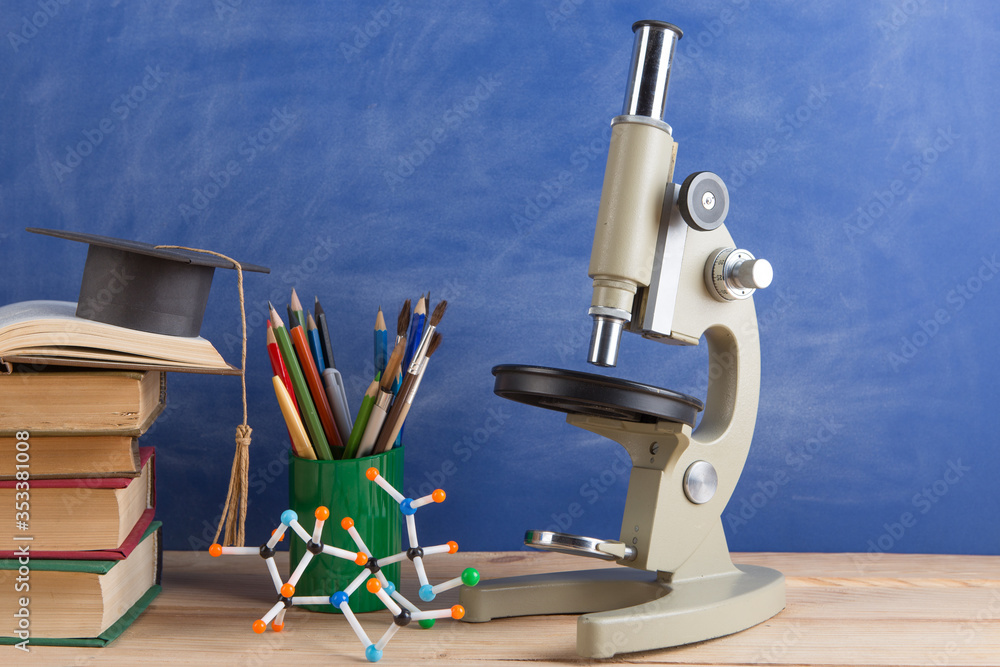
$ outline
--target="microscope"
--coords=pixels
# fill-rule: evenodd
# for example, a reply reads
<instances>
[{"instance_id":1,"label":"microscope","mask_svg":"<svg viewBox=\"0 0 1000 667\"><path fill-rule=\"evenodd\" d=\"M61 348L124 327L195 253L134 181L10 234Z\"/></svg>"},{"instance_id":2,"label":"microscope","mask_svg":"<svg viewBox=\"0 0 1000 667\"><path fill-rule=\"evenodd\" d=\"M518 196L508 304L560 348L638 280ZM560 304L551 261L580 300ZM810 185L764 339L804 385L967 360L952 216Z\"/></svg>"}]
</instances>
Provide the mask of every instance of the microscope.
<instances>
[{"instance_id":1,"label":"microscope","mask_svg":"<svg viewBox=\"0 0 1000 667\"><path fill-rule=\"evenodd\" d=\"M683 645L739 632L769 619L785 607L785 577L774 569L732 563L720 517L736 486L749 451L756 420L760 380L759 339L752 293L772 283L771 264L736 246L724 224L729 210L729 192L718 175L697 171L677 183L673 174L677 150L670 126L663 119L674 50L683 32L669 23L646 20L633 24L634 44L623 111L614 120L589 269L593 281L592 330L588 362L601 367L616 366L621 336L625 330L670 345L697 345L703 336L707 344L710 368L706 402L675 391L601 375L534 366L506 365L494 367L495 393L508 399L567 413L567 423L614 440L625 448L633 462L619 539L598 539L548 531L526 531L525 544L536 548L615 561L621 567L495 579L461 591L466 621L480 622L503 617L550 614L577 614L577 652L591 658Z\"/></svg>"}]
</instances>

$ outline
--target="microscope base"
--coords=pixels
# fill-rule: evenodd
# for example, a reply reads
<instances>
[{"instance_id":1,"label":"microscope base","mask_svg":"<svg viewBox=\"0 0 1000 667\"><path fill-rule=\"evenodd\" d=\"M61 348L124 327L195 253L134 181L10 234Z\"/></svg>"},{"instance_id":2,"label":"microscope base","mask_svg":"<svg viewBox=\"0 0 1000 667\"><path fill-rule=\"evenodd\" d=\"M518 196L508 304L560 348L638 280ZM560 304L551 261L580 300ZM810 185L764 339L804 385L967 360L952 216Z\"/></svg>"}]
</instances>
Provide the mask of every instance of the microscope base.
<instances>
[{"instance_id":1,"label":"microscope base","mask_svg":"<svg viewBox=\"0 0 1000 667\"><path fill-rule=\"evenodd\" d=\"M672 647L728 635L759 624L781 611L785 605L785 577L777 570L743 564L734 571L723 574L671 582L653 572L622 568L554 573L497 579L483 582L473 588L463 588L460 601L466 610L465 622L482 622L504 617L555 614L583 614L577 620L577 652L583 657L608 658L617 654Z\"/></svg>"}]
</instances>

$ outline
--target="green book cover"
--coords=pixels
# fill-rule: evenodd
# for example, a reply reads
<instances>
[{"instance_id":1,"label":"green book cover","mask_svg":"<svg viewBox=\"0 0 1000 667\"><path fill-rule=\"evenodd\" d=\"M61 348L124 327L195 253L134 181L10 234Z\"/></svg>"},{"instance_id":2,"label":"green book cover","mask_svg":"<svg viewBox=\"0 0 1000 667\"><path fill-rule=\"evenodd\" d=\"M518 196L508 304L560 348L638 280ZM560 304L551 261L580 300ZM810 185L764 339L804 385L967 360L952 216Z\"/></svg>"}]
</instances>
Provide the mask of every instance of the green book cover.
<instances>
[{"instance_id":1,"label":"green book cover","mask_svg":"<svg viewBox=\"0 0 1000 667\"><path fill-rule=\"evenodd\" d=\"M97 637L74 637L62 638L29 636L28 646L57 646L104 647L121 635L142 613L146 609L162 590L159 584L162 569L161 522L155 520L143 535L141 542L155 534L156 543L154 573L155 583L147 589L135 603L115 622ZM29 563L30 570L40 572L44 571L73 572L103 576L126 561L94 561L78 560L32 559ZM0 559L0 570L16 570L19 566L18 559ZM0 645L14 645L23 642L22 638L11 636L0 636Z\"/></svg>"}]
</instances>

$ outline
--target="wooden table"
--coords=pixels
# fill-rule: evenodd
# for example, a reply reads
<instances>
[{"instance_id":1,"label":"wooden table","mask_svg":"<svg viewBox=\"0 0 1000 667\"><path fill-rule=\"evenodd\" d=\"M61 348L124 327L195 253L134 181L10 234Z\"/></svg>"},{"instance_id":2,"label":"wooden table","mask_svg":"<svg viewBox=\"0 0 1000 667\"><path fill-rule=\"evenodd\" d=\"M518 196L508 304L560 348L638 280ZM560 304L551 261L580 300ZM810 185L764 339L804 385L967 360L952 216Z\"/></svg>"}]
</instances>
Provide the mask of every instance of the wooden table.
<instances>
[{"instance_id":1,"label":"wooden table","mask_svg":"<svg viewBox=\"0 0 1000 667\"><path fill-rule=\"evenodd\" d=\"M788 665L1000 665L1000 557L839 554L736 554L734 561L776 567L787 576L787 608L770 621L735 635L685 647L620 656L605 663L727 665L774 663ZM163 593L126 633L105 650L33 647L29 655L4 646L1 653L13 665L367 665L362 648L343 617L290 609L284 632L254 635L250 625L274 603L274 592L262 561L255 557L211 558L207 553L167 552L164 557ZM380 664L403 666L437 663L483 666L594 663L575 655L575 616L498 619L482 625L442 620L432 629L404 628L390 641ZM486 578L538 572L612 566L598 561L548 553L512 552L508 553L468 553L430 558L427 566L433 582L452 577L471 565ZM385 611L361 616L367 632L375 641L392 621ZM404 568L403 594L417 600L411 568ZM458 599L453 590L432 603L436 607L450 606Z\"/></svg>"}]
</instances>

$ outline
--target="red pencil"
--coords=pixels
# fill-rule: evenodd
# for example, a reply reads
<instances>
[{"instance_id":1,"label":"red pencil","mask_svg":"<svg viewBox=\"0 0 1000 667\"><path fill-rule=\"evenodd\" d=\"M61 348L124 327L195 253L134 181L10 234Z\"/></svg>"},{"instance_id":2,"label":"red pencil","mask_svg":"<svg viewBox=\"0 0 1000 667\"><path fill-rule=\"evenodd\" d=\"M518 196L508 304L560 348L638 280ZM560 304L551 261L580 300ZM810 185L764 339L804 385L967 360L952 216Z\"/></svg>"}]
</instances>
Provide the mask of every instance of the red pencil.
<instances>
[{"instance_id":1,"label":"red pencil","mask_svg":"<svg viewBox=\"0 0 1000 667\"><path fill-rule=\"evenodd\" d=\"M303 326L295 326L290 330L290 335L312 395L326 436L331 447L344 447L335 423L334 417L308 343Z\"/></svg>"},{"instance_id":2,"label":"red pencil","mask_svg":"<svg viewBox=\"0 0 1000 667\"><path fill-rule=\"evenodd\" d=\"M290 377L284 363L277 345L276 339L272 330L270 320L268 320L266 334L267 348L271 363L273 374L279 376L288 391L296 410L298 410L298 406L295 397Z\"/></svg>"}]
</instances>

